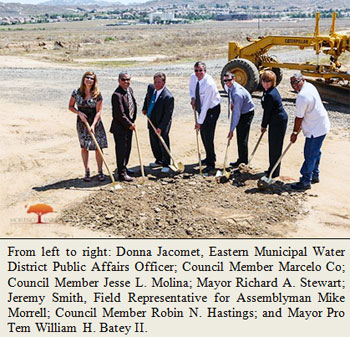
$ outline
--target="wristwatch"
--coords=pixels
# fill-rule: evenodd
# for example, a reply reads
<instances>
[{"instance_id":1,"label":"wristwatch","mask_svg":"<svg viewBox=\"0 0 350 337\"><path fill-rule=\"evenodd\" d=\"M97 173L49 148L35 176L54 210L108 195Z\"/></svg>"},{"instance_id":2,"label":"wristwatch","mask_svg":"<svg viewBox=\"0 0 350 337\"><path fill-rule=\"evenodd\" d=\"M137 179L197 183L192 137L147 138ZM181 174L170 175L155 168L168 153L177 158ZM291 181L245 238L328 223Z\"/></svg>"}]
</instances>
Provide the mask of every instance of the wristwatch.
<instances>
[{"instance_id":1,"label":"wristwatch","mask_svg":"<svg viewBox=\"0 0 350 337\"><path fill-rule=\"evenodd\" d=\"M292 133L293 135L297 135L299 133L297 131L293 131Z\"/></svg>"}]
</instances>

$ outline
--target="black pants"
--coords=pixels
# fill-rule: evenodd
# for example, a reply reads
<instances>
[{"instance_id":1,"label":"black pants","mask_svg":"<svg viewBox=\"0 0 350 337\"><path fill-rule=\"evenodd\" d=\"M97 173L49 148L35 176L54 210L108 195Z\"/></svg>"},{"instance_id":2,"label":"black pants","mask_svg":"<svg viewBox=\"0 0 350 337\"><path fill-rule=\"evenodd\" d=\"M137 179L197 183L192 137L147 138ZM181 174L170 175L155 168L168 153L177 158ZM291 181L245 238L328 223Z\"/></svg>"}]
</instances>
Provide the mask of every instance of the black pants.
<instances>
[{"instance_id":1,"label":"black pants","mask_svg":"<svg viewBox=\"0 0 350 337\"><path fill-rule=\"evenodd\" d=\"M236 128L237 139L238 153L238 163L243 163L247 164L248 162L248 143L250 128L254 115L254 110L249 112L241 115L240 118L239 122Z\"/></svg>"},{"instance_id":2,"label":"black pants","mask_svg":"<svg viewBox=\"0 0 350 337\"><path fill-rule=\"evenodd\" d=\"M206 152L206 158L207 166L215 166L216 158L214 146L214 140L216 124L220 113L220 104L219 104L213 108L208 110L206 117L200 129L201 138Z\"/></svg>"},{"instance_id":3,"label":"black pants","mask_svg":"<svg viewBox=\"0 0 350 337\"><path fill-rule=\"evenodd\" d=\"M273 167L281 155L283 147L283 142L287 127L287 119L278 124L274 125L269 124L268 132L269 154L269 164L268 173L269 175ZM274 178L279 176L281 164L279 164L271 176Z\"/></svg>"},{"instance_id":4,"label":"black pants","mask_svg":"<svg viewBox=\"0 0 350 337\"><path fill-rule=\"evenodd\" d=\"M115 133L113 133L115 144L116 159L117 163L118 174L125 174L126 172L126 167L128 163L130 155L131 149L133 131L131 130L125 129L122 125L118 125Z\"/></svg>"},{"instance_id":5,"label":"black pants","mask_svg":"<svg viewBox=\"0 0 350 337\"><path fill-rule=\"evenodd\" d=\"M152 152L156 160L157 161L161 161L163 165L163 167L167 167L170 163L170 157L166 150L165 149L156 133L154 132L153 128L149 127L149 133L150 141ZM165 131L161 133L161 136L166 144L170 151L170 142L169 137L170 123L169 125Z\"/></svg>"}]
</instances>

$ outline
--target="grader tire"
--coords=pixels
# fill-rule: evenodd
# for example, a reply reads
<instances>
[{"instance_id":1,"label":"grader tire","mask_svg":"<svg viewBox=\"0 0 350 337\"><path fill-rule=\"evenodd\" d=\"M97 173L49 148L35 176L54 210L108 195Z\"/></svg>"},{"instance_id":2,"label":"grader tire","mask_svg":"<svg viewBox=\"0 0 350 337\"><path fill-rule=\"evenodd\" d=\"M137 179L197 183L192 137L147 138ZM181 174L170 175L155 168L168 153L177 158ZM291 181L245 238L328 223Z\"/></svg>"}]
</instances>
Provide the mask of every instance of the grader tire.
<instances>
[{"instance_id":1,"label":"grader tire","mask_svg":"<svg viewBox=\"0 0 350 337\"><path fill-rule=\"evenodd\" d=\"M283 76L283 70L280 68L268 68L265 70L270 70L274 72L276 76L276 88L279 85L282 80ZM256 89L256 91L262 91L264 90L261 83L261 80L260 80L259 79L259 83ZM261 77L263 71L261 71L260 78L261 79Z\"/></svg>"},{"instance_id":2,"label":"grader tire","mask_svg":"<svg viewBox=\"0 0 350 337\"><path fill-rule=\"evenodd\" d=\"M243 86L251 93L256 90L259 83L259 75L257 67L249 60L237 58L233 60L226 64L222 71L221 76L221 83L224 89L224 84L223 79L225 74L229 72L234 74L236 82Z\"/></svg>"},{"instance_id":3,"label":"grader tire","mask_svg":"<svg viewBox=\"0 0 350 337\"><path fill-rule=\"evenodd\" d=\"M283 76L283 72L282 68L272 68L271 70L275 73L276 77L276 86L278 86L282 80Z\"/></svg>"}]
</instances>

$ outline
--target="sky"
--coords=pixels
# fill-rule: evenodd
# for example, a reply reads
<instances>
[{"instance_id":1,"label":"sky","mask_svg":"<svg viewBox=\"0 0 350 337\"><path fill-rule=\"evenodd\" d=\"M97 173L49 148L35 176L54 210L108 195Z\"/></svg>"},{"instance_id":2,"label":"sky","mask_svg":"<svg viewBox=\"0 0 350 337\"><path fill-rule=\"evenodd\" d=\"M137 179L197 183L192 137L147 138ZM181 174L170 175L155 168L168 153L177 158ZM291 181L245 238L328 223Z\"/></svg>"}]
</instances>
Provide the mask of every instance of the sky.
<instances>
[{"instance_id":1,"label":"sky","mask_svg":"<svg viewBox=\"0 0 350 337\"><path fill-rule=\"evenodd\" d=\"M6 3L10 3L10 2L14 3L31 4L38 4L46 1L48 0L0 0L0 2ZM112 2L119 2L123 4L133 3L140 2L145 2L148 0L105 0L103 1Z\"/></svg>"}]
</instances>

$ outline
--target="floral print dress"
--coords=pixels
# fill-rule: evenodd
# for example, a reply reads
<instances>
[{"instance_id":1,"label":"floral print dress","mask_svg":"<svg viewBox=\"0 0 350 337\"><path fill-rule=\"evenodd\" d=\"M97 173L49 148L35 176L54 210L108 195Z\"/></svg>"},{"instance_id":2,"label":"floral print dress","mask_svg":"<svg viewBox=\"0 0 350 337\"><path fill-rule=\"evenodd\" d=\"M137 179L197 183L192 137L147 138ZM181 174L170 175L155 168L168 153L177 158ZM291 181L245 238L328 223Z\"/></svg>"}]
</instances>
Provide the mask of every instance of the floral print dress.
<instances>
[{"instance_id":1,"label":"floral print dress","mask_svg":"<svg viewBox=\"0 0 350 337\"><path fill-rule=\"evenodd\" d=\"M77 109L85 114L86 114L89 125L92 125L97 112L96 109L97 102L102 100L101 93L96 99L90 98L89 100L85 100L81 93L79 89L73 90L72 96L75 100L75 104ZM96 150L96 146L85 125L78 116L77 121L77 130L80 144L81 148L84 148L88 150ZM108 147L106 134L101 118L96 125L94 134L97 141L101 149Z\"/></svg>"}]
</instances>

